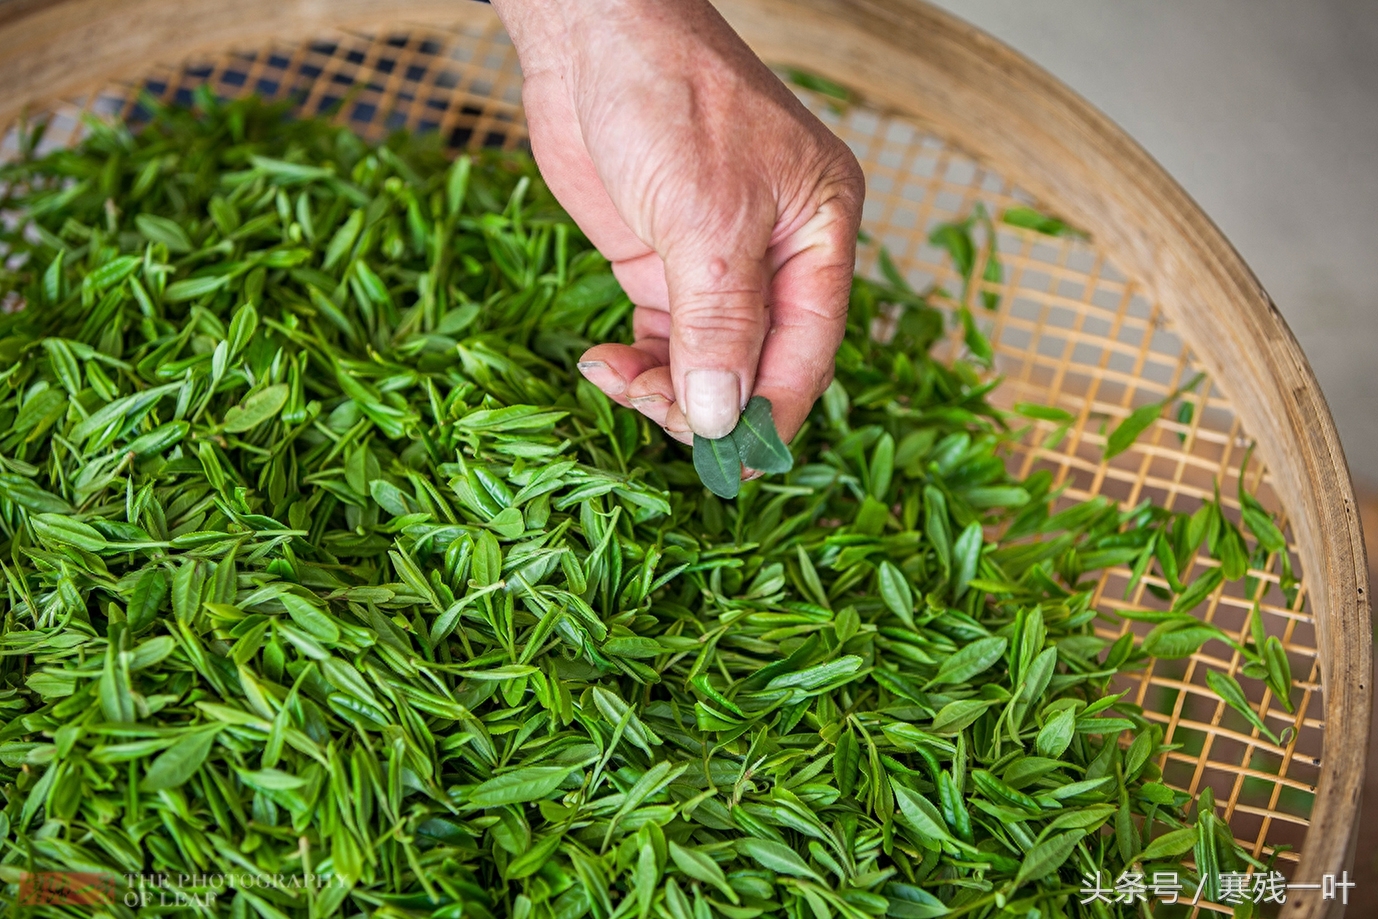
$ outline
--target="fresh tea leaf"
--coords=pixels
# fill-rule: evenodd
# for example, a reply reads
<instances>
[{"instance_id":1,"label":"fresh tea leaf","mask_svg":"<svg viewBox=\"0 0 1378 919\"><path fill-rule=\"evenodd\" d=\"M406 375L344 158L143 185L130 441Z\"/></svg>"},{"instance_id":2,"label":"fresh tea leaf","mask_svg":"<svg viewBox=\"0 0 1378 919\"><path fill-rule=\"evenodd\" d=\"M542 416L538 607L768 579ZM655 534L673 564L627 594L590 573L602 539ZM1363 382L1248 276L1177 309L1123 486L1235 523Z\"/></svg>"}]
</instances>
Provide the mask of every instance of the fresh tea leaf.
<instances>
[{"instance_id":1,"label":"fresh tea leaf","mask_svg":"<svg viewBox=\"0 0 1378 919\"><path fill-rule=\"evenodd\" d=\"M769 400L759 396L752 396L730 436L737 449L740 464L752 469L767 473L784 473L793 468L794 460L788 448L781 440L776 429Z\"/></svg>"},{"instance_id":2,"label":"fresh tea leaf","mask_svg":"<svg viewBox=\"0 0 1378 919\"><path fill-rule=\"evenodd\" d=\"M704 485L715 494L723 498L735 498L740 490L742 464L734 436L729 436L712 440L694 434L693 443L693 460L695 469Z\"/></svg>"}]
</instances>

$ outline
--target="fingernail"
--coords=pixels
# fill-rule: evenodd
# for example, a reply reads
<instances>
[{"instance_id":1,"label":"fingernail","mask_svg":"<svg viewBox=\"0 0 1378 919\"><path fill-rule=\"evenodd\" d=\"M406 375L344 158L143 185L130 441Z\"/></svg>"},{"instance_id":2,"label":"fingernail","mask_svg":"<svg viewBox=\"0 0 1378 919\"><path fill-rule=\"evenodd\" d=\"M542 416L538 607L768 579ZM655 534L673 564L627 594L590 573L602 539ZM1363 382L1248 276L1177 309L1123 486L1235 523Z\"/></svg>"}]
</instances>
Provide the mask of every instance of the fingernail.
<instances>
[{"instance_id":1,"label":"fingernail","mask_svg":"<svg viewBox=\"0 0 1378 919\"><path fill-rule=\"evenodd\" d=\"M626 390L627 384L620 376L610 369L604 361L580 361L577 366L584 376L606 394L614 396L620 395Z\"/></svg>"},{"instance_id":2,"label":"fingernail","mask_svg":"<svg viewBox=\"0 0 1378 919\"><path fill-rule=\"evenodd\" d=\"M743 477L743 481L751 481L763 477L765 473L758 470L752 470L746 467L744 467L746 471Z\"/></svg>"},{"instance_id":3,"label":"fingernail","mask_svg":"<svg viewBox=\"0 0 1378 919\"><path fill-rule=\"evenodd\" d=\"M685 376L684 411L691 430L700 436L711 439L723 437L731 432L740 414L740 380L738 375L731 371L711 369L690 370Z\"/></svg>"},{"instance_id":4,"label":"fingernail","mask_svg":"<svg viewBox=\"0 0 1378 919\"><path fill-rule=\"evenodd\" d=\"M661 429L670 437L686 445L692 445L693 441L691 432L685 431L675 431L666 427Z\"/></svg>"},{"instance_id":5,"label":"fingernail","mask_svg":"<svg viewBox=\"0 0 1378 919\"><path fill-rule=\"evenodd\" d=\"M650 393L629 399L631 407L655 423L662 425L666 422L673 403L658 393Z\"/></svg>"}]
</instances>

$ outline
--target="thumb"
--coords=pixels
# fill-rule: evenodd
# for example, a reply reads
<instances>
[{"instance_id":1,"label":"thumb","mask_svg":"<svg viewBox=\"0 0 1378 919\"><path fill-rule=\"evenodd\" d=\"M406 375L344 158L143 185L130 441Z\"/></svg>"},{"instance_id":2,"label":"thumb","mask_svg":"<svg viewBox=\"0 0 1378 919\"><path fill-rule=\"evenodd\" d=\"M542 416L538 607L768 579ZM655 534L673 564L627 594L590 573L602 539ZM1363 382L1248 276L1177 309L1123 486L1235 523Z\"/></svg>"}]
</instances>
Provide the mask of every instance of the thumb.
<instances>
[{"instance_id":1,"label":"thumb","mask_svg":"<svg viewBox=\"0 0 1378 919\"><path fill-rule=\"evenodd\" d=\"M732 431L754 386L767 323L765 254L766 238L754 244L733 245L731 240L717 240L712 246L670 250L665 257L670 319L669 360L674 395L691 431L708 439L723 437Z\"/></svg>"}]
</instances>

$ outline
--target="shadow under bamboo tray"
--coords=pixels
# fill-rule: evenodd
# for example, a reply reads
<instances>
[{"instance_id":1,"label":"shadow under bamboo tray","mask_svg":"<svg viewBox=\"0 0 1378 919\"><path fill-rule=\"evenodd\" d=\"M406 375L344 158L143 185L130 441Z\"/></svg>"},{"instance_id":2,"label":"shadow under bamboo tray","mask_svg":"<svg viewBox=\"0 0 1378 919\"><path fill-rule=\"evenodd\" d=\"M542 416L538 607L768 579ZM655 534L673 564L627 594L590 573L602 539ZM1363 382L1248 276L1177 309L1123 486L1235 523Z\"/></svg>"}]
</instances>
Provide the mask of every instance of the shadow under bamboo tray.
<instances>
[{"instance_id":1,"label":"shadow under bamboo tray","mask_svg":"<svg viewBox=\"0 0 1378 919\"><path fill-rule=\"evenodd\" d=\"M1255 680L1245 690L1274 731L1292 728L1287 746L1275 746L1210 692L1203 677L1211 668L1234 674L1243 662L1226 644L1212 641L1186 661L1158 661L1124 685L1180 749L1160 758L1166 782L1192 793L1211 785L1236 838L1260 858L1272 856L1293 881L1314 883L1351 865L1369 728L1371 639L1367 575L1355 499L1334 424L1310 367L1276 308L1234 249L1183 190L1132 139L1053 77L980 31L917 0L720 0L718 7L769 65L809 71L847 88L845 101L798 89L803 100L858 154L868 182L859 271L873 274L881 245L916 288L958 281L927 237L933 225L967 215L979 201L993 214L1015 205L1033 205L1087 231L1089 242L999 227L1003 279L972 287L1000 296L987 324L1005 403L1038 402L1066 409L1076 420L1056 439L1052 422L1037 422L1011 460L1020 473L1048 468L1071 500L1102 494L1129 506L1145 499L1190 512L1219 485L1227 513L1238 519L1238 478L1285 521L1289 558L1303 578L1292 602L1283 595L1277 554L1253 570L1253 595L1241 583L1220 588L1195 614L1243 639L1256 602L1270 634L1283 640L1299 688L1296 714L1286 713ZM15 155L15 124L22 115L51 117L46 146L67 145L81 136L80 115L133 116L139 91L186 103L201 83L223 96L293 98L305 114L337 109L336 118L375 140L396 129L439 131L451 147L520 147L525 139L517 58L490 7L462 0L9 0L0 4L0 155ZM1200 371L1206 380L1112 462L1102 460L1105 432L1140 405L1162 399ZM1100 609L1143 609L1156 602L1142 583L1126 595L1129 570L1107 571L1095 596ZM1313 891L1295 891L1282 912L1289 919L1338 916L1343 904ZM1191 912L1229 912L1229 907L1203 903ZM1254 460L1242 469L1246 449L1256 441Z\"/></svg>"}]
</instances>

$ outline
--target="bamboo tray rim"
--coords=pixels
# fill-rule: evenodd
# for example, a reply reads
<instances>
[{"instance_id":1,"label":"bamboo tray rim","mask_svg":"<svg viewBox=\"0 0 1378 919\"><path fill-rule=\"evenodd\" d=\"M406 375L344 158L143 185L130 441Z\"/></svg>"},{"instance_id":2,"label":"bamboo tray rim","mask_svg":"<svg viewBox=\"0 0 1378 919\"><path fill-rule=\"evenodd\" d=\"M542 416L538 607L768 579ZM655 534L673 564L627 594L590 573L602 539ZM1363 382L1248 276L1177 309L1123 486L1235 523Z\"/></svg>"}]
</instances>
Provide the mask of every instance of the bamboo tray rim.
<instances>
[{"instance_id":1,"label":"bamboo tray rim","mask_svg":"<svg viewBox=\"0 0 1378 919\"><path fill-rule=\"evenodd\" d=\"M940 129L1090 233L1125 270L1146 284L1255 435L1292 524L1311 591L1325 695L1325 737L1320 779L1299 871L1305 877L1341 872L1352 860L1372 701L1372 635L1364 545L1351 480L1331 415L1301 348L1252 272L1202 210L1160 166L1122 130L1046 71L958 18L916 0L718 0L721 11L763 58L774 64L803 67L861 91L866 101ZM452 0L246 0L228 5L181 0L10 0L0 5L0 122L10 124L29 106L69 95L107 77L135 72L148 63L275 39L304 38L324 29L443 25L491 11ZM1341 914L1342 904L1310 898L1287 903L1288 919Z\"/></svg>"}]
</instances>

